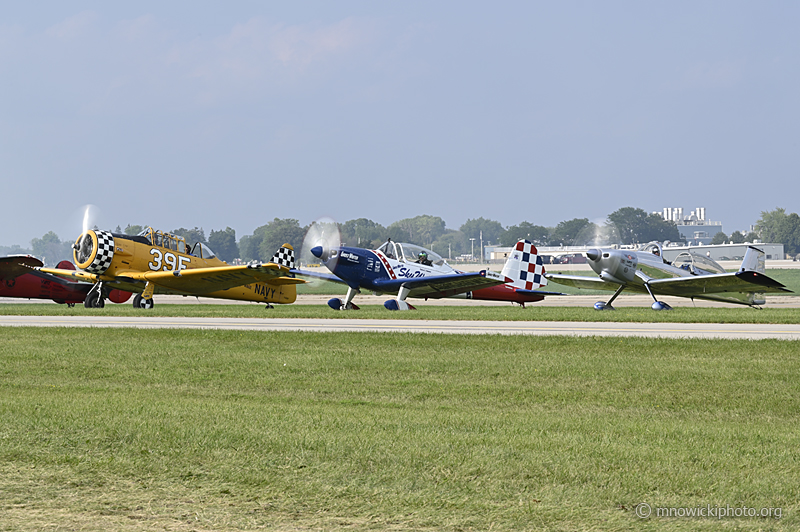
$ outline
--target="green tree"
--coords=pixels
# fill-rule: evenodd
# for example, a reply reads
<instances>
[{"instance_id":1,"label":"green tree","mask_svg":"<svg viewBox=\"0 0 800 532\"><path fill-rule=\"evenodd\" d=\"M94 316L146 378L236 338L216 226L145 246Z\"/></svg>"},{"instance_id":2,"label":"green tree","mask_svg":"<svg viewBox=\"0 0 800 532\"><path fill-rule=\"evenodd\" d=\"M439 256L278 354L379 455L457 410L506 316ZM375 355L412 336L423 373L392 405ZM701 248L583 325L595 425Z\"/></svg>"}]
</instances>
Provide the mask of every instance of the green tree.
<instances>
[{"instance_id":1,"label":"green tree","mask_svg":"<svg viewBox=\"0 0 800 532\"><path fill-rule=\"evenodd\" d=\"M242 236L238 244L239 252L239 257L246 262L257 260L259 252L259 245L262 237L254 235L248 235Z\"/></svg>"},{"instance_id":2,"label":"green tree","mask_svg":"<svg viewBox=\"0 0 800 532\"><path fill-rule=\"evenodd\" d=\"M386 228L380 224L369 219L363 218L350 220L340 225L340 230L341 242L349 246L372 248L376 247L386 240L388 234Z\"/></svg>"},{"instance_id":3,"label":"green tree","mask_svg":"<svg viewBox=\"0 0 800 532\"><path fill-rule=\"evenodd\" d=\"M307 228L299 225L299 221L295 219L283 219L275 218L274 220L256 229L249 244L257 254L252 260L267 261L271 259L279 248L285 243L289 243L296 250L300 250Z\"/></svg>"},{"instance_id":4,"label":"green tree","mask_svg":"<svg viewBox=\"0 0 800 532\"><path fill-rule=\"evenodd\" d=\"M407 242L429 247L431 243L445 233L445 223L442 218L429 215L421 215L413 218L403 219L393 223L387 227L388 236L394 240L403 242Z\"/></svg>"},{"instance_id":5,"label":"green tree","mask_svg":"<svg viewBox=\"0 0 800 532\"><path fill-rule=\"evenodd\" d=\"M197 241L207 245L208 243L205 236L203 228L194 227L193 229L187 229L182 227L171 231L171 234L178 236L182 236L185 240L188 246L194 246Z\"/></svg>"},{"instance_id":6,"label":"green tree","mask_svg":"<svg viewBox=\"0 0 800 532\"><path fill-rule=\"evenodd\" d=\"M470 252L469 241L462 231L448 230L431 244L430 248L443 257L449 259L457 257Z\"/></svg>"},{"instance_id":7,"label":"green tree","mask_svg":"<svg viewBox=\"0 0 800 532\"><path fill-rule=\"evenodd\" d=\"M758 241L759 237L757 233L751 231L746 234L744 242L754 243L757 239Z\"/></svg>"},{"instance_id":8,"label":"green tree","mask_svg":"<svg viewBox=\"0 0 800 532\"><path fill-rule=\"evenodd\" d=\"M212 230L209 235L208 240L208 244L218 257L223 261L230 262L239 256L239 251L236 240L235 230L227 226L225 230L216 231Z\"/></svg>"},{"instance_id":9,"label":"green tree","mask_svg":"<svg viewBox=\"0 0 800 532\"><path fill-rule=\"evenodd\" d=\"M481 218L475 219L469 219L460 227L460 231L465 235L467 239L475 238L477 243L482 236L484 245L494 243L499 243L506 231L498 221Z\"/></svg>"},{"instance_id":10,"label":"green tree","mask_svg":"<svg viewBox=\"0 0 800 532\"><path fill-rule=\"evenodd\" d=\"M659 242L670 241L677 242L683 240L677 228L677 225L672 221L666 220L658 214L649 214L647 220L647 227L648 231L644 236L642 242L659 241Z\"/></svg>"},{"instance_id":11,"label":"green tree","mask_svg":"<svg viewBox=\"0 0 800 532\"><path fill-rule=\"evenodd\" d=\"M800 249L800 217L797 213L786 214L785 208L777 208L772 211L762 211L761 217L756 224L756 230L759 234L762 241L766 243L783 243L785 253L796 254Z\"/></svg>"},{"instance_id":12,"label":"green tree","mask_svg":"<svg viewBox=\"0 0 800 532\"><path fill-rule=\"evenodd\" d=\"M710 243L712 245L718 245L726 243L728 239L727 235L724 232L720 231L715 234Z\"/></svg>"},{"instance_id":13,"label":"green tree","mask_svg":"<svg viewBox=\"0 0 800 532\"><path fill-rule=\"evenodd\" d=\"M500 238L500 244L504 246L514 246L518 240L525 239L530 241L537 245L546 245L549 239L550 229L546 227L532 224L524 220L518 225L508 227Z\"/></svg>"},{"instance_id":14,"label":"green tree","mask_svg":"<svg viewBox=\"0 0 800 532\"><path fill-rule=\"evenodd\" d=\"M32 253L48 266L53 266L63 260L72 260L72 243L68 241L62 243L55 232L50 231L41 238L36 238L31 241Z\"/></svg>"},{"instance_id":15,"label":"green tree","mask_svg":"<svg viewBox=\"0 0 800 532\"><path fill-rule=\"evenodd\" d=\"M128 235L133 236L137 235L143 231L144 227L140 225L132 225L128 224L124 230L124 233Z\"/></svg>"},{"instance_id":16,"label":"green tree","mask_svg":"<svg viewBox=\"0 0 800 532\"><path fill-rule=\"evenodd\" d=\"M641 208L624 207L608 215L607 222L614 225L619 232L622 243L628 244L643 243L654 241L680 241L681 237L674 222L666 220L657 214L649 214Z\"/></svg>"},{"instance_id":17,"label":"green tree","mask_svg":"<svg viewBox=\"0 0 800 532\"><path fill-rule=\"evenodd\" d=\"M11 246L0 246L0 256L20 255L24 255L33 254L33 250L24 248L16 244Z\"/></svg>"},{"instance_id":18,"label":"green tree","mask_svg":"<svg viewBox=\"0 0 800 532\"><path fill-rule=\"evenodd\" d=\"M730 236L730 241L735 244L740 244L745 242L745 236L742 232L738 231L734 231Z\"/></svg>"},{"instance_id":19,"label":"green tree","mask_svg":"<svg viewBox=\"0 0 800 532\"><path fill-rule=\"evenodd\" d=\"M560 222L551 233L549 241L550 245L573 245L574 240L583 229L587 227L590 223L587 218L576 218L574 219Z\"/></svg>"}]
</instances>

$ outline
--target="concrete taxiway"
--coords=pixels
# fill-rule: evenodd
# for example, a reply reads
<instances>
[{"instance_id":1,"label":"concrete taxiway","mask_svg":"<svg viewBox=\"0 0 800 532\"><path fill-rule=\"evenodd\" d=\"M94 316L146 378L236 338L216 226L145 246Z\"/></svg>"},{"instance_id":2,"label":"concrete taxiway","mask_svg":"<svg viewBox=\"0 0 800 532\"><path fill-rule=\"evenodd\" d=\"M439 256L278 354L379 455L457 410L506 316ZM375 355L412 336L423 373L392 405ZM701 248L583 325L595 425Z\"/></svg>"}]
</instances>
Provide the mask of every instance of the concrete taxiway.
<instances>
[{"instance_id":1,"label":"concrete taxiway","mask_svg":"<svg viewBox=\"0 0 800 532\"><path fill-rule=\"evenodd\" d=\"M266 331L383 332L403 332L461 334L543 335L683 338L746 339L750 340L767 339L800 340L800 324L707 324L685 323L619 323L597 322L547 322L396 320L355 319L225 318L131 317L88 316L0 316L0 326L73 327L207 329Z\"/></svg>"}]
</instances>

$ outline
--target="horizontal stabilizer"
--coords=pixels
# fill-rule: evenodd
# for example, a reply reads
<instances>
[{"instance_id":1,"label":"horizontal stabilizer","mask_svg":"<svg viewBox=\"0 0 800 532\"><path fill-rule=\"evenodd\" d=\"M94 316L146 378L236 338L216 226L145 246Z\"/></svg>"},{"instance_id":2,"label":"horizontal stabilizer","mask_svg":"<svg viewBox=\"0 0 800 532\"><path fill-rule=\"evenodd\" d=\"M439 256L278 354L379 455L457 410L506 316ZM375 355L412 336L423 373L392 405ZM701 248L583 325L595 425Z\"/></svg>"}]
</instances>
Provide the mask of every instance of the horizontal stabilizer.
<instances>
[{"instance_id":1,"label":"horizontal stabilizer","mask_svg":"<svg viewBox=\"0 0 800 532\"><path fill-rule=\"evenodd\" d=\"M564 293L554 292L535 290L525 290L527 289L516 288L514 292L526 295L537 295L560 296L569 295Z\"/></svg>"},{"instance_id":2,"label":"horizontal stabilizer","mask_svg":"<svg viewBox=\"0 0 800 532\"><path fill-rule=\"evenodd\" d=\"M343 280L336 276L332 274L319 271L304 270L298 269L291 269L290 273L300 276L329 281L341 284L346 284Z\"/></svg>"},{"instance_id":3,"label":"horizontal stabilizer","mask_svg":"<svg viewBox=\"0 0 800 532\"><path fill-rule=\"evenodd\" d=\"M21 255L17 256L0 257L0 280L9 280L31 272L33 268L44 266L40 260L34 257L26 255Z\"/></svg>"}]
</instances>

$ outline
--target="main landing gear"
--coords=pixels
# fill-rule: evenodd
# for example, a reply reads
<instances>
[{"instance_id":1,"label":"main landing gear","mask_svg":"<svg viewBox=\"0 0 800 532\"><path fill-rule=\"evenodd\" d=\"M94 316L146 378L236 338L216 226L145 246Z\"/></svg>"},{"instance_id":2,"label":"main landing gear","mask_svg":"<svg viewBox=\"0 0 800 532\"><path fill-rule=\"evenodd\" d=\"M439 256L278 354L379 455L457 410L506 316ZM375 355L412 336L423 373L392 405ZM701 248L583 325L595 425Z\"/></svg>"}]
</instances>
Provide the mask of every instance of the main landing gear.
<instances>
[{"instance_id":1,"label":"main landing gear","mask_svg":"<svg viewBox=\"0 0 800 532\"><path fill-rule=\"evenodd\" d=\"M611 304L621 293L624 289L626 285L620 285L620 286L609 300L608 302L604 302L600 301L596 302L594 305L595 310L616 310Z\"/></svg>"},{"instance_id":2,"label":"main landing gear","mask_svg":"<svg viewBox=\"0 0 800 532\"><path fill-rule=\"evenodd\" d=\"M141 309L150 309L154 307L154 302L152 298L143 298L141 294L135 294L132 304L134 308Z\"/></svg>"},{"instance_id":3,"label":"main landing gear","mask_svg":"<svg viewBox=\"0 0 800 532\"><path fill-rule=\"evenodd\" d=\"M648 292L654 300L654 303L650 306L654 310L672 310L672 307L666 303L661 301L658 301L650 288L649 283L645 283L644 285Z\"/></svg>"},{"instance_id":4,"label":"main landing gear","mask_svg":"<svg viewBox=\"0 0 800 532\"><path fill-rule=\"evenodd\" d=\"M599 301L594 304L594 308L597 310L616 310L611 304L617 296L619 296L624 289L626 285L621 285L610 299L606 302ZM672 310L672 307L663 301L658 301L648 283L644 283L644 286L655 302L650 306L654 310Z\"/></svg>"},{"instance_id":5,"label":"main landing gear","mask_svg":"<svg viewBox=\"0 0 800 532\"><path fill-rule=\"evenodd\" d=\"M384 307L389 310L416 310L414 306L406 302L406 299L411 289L401 286L399 290L397 298L388 300L384 303Z\"/></svg>"},{"instance_id":6,"label":"main landing gear","mask_svg":"<svg viewBox=\"0 0 800 532\"><path fill-rule=\"evenodd\" d=\"M352 303L352 299L361 291L356 288L349 287L345 300L338 298L333 298L328 301L328 305L335 310L359 310L358 306Z\"/></svg>"},{"instance_id":7,"label":"main landing gear","mask_svg":"<svg viewBox=\"0 0 800 532\"><path fill-rule=\"evenodd\" d=\"M98 282L93 286L87 294L85 298L84 303L85 308L104 308L105 298L103 292L102 282Z\"/></svg>"}]
</instances>

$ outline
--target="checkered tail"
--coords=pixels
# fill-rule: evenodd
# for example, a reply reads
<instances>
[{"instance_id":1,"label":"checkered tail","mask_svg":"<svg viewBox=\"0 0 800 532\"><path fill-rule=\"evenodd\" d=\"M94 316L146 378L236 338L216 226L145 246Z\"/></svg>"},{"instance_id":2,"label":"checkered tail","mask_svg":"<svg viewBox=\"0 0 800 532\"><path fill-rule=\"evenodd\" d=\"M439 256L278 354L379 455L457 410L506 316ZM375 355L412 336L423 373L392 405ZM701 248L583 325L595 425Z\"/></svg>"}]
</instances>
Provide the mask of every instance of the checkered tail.
<instances>
[{"instance_id":1,"label":"checkered tail","mask_svg":"<svg viewBox=\"0 0 800 532\"><path fill-rule=\"evenodd\" d=\"M544 276L545 271L542 261L535 246L530 242L526 240L519 240L512 250L501 273L507 277L513 279L512 285L518 288L529 290L534 290L547 285L547 280Z\"/></svg>"},{"instance_id":2,"label":"checkered tail","mask_svg":"<svg viewBox=\"0 0 800 532\"><path fill-rule=\"evenodd\" d=\"M295 264L295 258L294 251L291 245L287 243L282 246L276 253L273 257L270 262L286 267L290 269L294 268Z\"/></svg>"}]
</instances>

